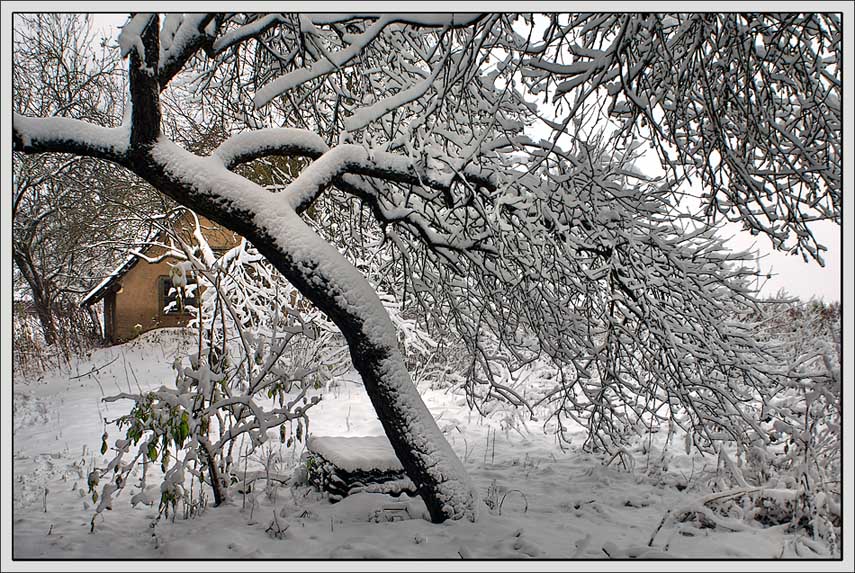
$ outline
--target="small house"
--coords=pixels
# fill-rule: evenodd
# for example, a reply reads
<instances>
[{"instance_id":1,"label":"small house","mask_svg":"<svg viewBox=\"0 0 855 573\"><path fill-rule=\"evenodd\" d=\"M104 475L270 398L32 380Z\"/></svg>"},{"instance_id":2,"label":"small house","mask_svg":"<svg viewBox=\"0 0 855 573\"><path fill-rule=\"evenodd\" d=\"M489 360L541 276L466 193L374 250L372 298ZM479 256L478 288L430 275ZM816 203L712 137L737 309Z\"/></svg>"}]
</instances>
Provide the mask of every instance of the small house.
<instances>
[{"instance_id":1,"label":"small house","mask_svg":"<svg viewBox=\"0 0 855 573\"><path fill-rule=\"evenodd\" d=\"M170 268L179 261L169 257L152 263L136 255L131 255L83 298L80 306L87 307L103 301L103 331L105 339L114 344L129 340L143 332L158 328L184 326L193 318L183 305L170 304L178 295L172 287ZM201 216L197 216L202 233L215 253L222 253L238 245L242 239L239 235ZM195 225L191 213L185 212L172 223L173 228L189 242ZM157 259L165 253L164 247L152 245L141 251L148 259ZM184 300L187 305L195 306L195 300ZM162 233L158 238L163 239Z\"/></svg>"}]
</instances>

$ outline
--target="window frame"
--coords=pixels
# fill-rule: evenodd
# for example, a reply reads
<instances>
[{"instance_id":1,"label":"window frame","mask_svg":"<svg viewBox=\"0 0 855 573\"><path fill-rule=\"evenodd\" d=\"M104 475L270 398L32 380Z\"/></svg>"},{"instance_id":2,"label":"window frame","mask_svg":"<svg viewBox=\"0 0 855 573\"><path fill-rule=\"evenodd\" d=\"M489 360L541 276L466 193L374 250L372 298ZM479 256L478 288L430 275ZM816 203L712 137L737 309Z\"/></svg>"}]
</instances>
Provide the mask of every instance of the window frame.
<instances>
[{"instance_id":1,"label":"window frame","mask_svg":"<svg viewBox=\"0 0 855 573\"><path fill-rule=\"evenodd\" d=\"M192 316L191 312L187 310L187 304L198 308L198 284L194 292L194 296L184 301L182 305L178 305L178 292L170 296L168 293L170 289L174 288L171 277L167 275L159 275L157 283L158 289L158 313L160 317L179 316ZM175 310L169 311L165 310L167 304L173 301L177 302ZM188 284L196 284L196 279L194 275L188 276Z\"/></svg>"}]
</instances>

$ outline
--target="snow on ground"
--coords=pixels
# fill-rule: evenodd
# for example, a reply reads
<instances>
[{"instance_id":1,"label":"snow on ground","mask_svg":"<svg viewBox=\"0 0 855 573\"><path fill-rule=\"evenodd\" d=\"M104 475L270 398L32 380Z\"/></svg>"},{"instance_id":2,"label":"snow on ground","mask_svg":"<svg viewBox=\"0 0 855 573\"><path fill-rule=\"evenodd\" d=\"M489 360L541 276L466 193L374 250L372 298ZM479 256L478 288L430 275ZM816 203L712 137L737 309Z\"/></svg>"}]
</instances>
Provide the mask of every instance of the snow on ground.
<instances>
[{"instance_id":1,"label":"snow on ground","mask_svg":"<svg viewBox=\"0 0 855 573\"><path fill-rule=\"evenodd\" d=\"M818 557L782 529L751 525L738 532L693 522L661 524L666 512L710 493L701 477L716 461L689 457L676 444L661 455L665 431L653 436L653 445L646 454L642 446L631 452L635 469L580 450L582 434L566 452L536 423L510 428L498 418L484 420L469 411L463 397L439 389L421 388L424 398L488 505L479 522L429 523L421 499L360 492L336 504L306 486L290 487L262 479L245 495L233 487L230 500L220 508L209 506L196 517L161 520L153 527L158 507L128 502L136 491L129 486L89 530L94 508L87 494L86 476L95 463L103 465L99 451L105 421L128 412L129 402L103 403L101 396L171 383L174 377L171 365L177 353L185 356L193 340L178 329L149 332L130 344L98 350L69 367L35 379L14 377L13 556L17 559L193 559L313 558L318 559L480 559L735 558ZM324 399L311 412L310 433L331 436L372 436L383 432L355 372L324 391ZM292 474L304 445L289 448L273 440L248 457L248 471L268 466L272 473ZM114 427L107 427L112 440L120 435Z\"/></svg>"}]
</instances>

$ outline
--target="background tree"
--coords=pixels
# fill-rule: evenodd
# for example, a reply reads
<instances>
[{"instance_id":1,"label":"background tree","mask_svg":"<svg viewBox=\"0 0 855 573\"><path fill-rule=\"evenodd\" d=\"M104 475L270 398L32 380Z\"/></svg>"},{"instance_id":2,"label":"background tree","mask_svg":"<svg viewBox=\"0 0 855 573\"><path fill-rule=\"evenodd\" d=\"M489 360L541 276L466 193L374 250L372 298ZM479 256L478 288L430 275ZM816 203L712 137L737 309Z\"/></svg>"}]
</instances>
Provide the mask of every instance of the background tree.
<instances>
[{"instance_id":1,"label":"background tree","mask_svg":"<svg viewBox=\"0 0 855 573\"><path fill-rule=\"evenodd\" d=\"M24 152L67 152L111 161L128 168L164 194L244 235L302 294L337 324L395 451L435 520L477 516L478 496L412 384L399 349L396 333L372 284L318 232L306 215L322 196L331 210L350 210L357 197L378 222L397 254L403 287L436 319L448 319L473 356L467 383L471 393L524 405L528 399L509 382L519 366L546 355L561 375L547 399L556 417L585 412L594 438L617 435L646 421L665 403L700 448L722 435L740 436L756 421L747 398L768 389L777 373L747 328L726 319L754 301L745 281L751 273L711 235L712 215L721 211L768 235L779 249L795 234L797 249L819 256L807 223L818 218L840 221L839 138L839 24L833 15L796 19L733 14L669 19L654 15L592 16L291 14L171 15L165 17L133 15L118 38L124 55L129 56L130 120L114 129L72 119L13 116L14 148ZM165 136L161 93L185 67L191 102L199 105L216 95L224 114L240 115L248 129L232 133L206 156L184 150ZM238 175L240 165L272 155L312 160L277 193ZM648 137L671 173L664 185L636 172L633 137ZM687 213L675 186L683 176L700 173L710 192L705 214ZM628 111L633 120L602 131L592 128L598 119ZM558 121L530 99L540 93L559 100ZM535 140L526 131L538 122L554 131L549 140ZM777 46L770 61L756 49L760 34ZM706 74L716 66L739 71L716 84ZM737 143L747 133L756 133L756 150ZM763 106L768 118L731 110Z\"/></svg>"},{"instance_id":2,"label":"background tree","mask_svg":"<svg viewBox=\"0 0 855 573\"><path fill-rule=\"evenodd\" d=\"M79 297L108 271L117 257L117 247L142 235L144 222L137 213L150 211L154 194L142 186L137 178L113 165L74 155L49 155L26 156L16 153L13 157L13 258L16 274L30 294L41 325L45 343L51 345L57 341L59 315L74 314ZM103 45L98 50L87 18L82 15L39 15L20 15L15 31L14 101L16 112L36 115L73 117L103 125L115 125L120 122L123 97L119 74L119 62L113 53Z\"/></svg>"}]
</instances>

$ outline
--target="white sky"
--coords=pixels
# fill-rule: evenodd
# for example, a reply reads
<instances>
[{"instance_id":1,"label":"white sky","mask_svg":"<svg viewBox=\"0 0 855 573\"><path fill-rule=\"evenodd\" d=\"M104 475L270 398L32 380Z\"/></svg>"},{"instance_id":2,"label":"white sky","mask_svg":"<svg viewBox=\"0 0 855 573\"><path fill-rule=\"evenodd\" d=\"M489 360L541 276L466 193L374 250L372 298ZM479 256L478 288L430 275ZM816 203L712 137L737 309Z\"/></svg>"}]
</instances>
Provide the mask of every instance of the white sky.
<instances>
[{"instance_id":1,"label":"white sky","mask_svg":"<svg viewBox=\"0 0 855 573\"><path fill-rule=\"evenodd\" d=\"M841 240L842 228L830 221L814 222L810 227L819 243L828 249L822 255L825 265L821 266L815 261L805 262L801 255L793 255L773 249L771 241L764 235L753 236L736 223L725 223L720 235L727 240L733 251L757 251L757 267L764 273L773 275L761 284L761 295L770 296L777 294L781 289L804 300L808 300L813 297L826 301L841 300ZM653 156L648 160L646 156L636 164L644 173L656 174L661 172L658 159ZM794 242L791 237L787 244Z\"/></svg>"},{"instance_id":2,"label":"white sky","mask_svg":"<svg viewBox=\"0 0 855 573\"><path fill-rule=\"evenodd\" d=\"M727 233L733 236L731 243L735 250L758 250L758 266L765 273L771 273L772 277L764 283L761 293L770 297L782 289L805 300L815 297L826 301L841 300L841 227L829 222L823 222L812 225L816 238L829 250L824 253L825 264L824 268L814 261L806 264L801 256L782 253L771 248L771 242L764 236L753 236L743 230L736 224L727 225ZM93 26L99 37L103 34L114 39L118 33L118 28L127 20L127 14L120 13L93 14Z\"/></svg>"}]
</instances>

